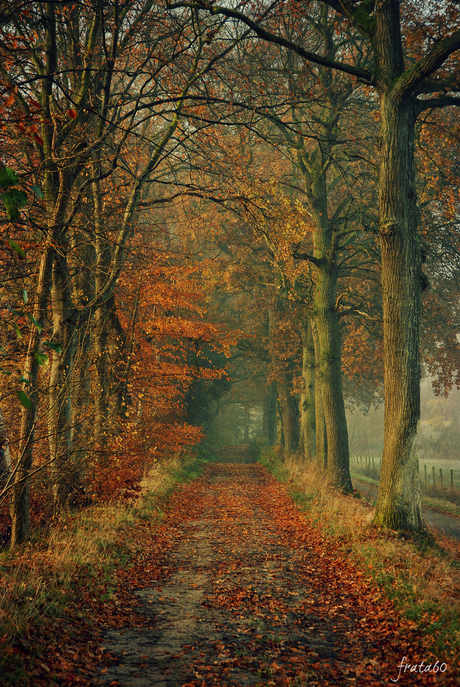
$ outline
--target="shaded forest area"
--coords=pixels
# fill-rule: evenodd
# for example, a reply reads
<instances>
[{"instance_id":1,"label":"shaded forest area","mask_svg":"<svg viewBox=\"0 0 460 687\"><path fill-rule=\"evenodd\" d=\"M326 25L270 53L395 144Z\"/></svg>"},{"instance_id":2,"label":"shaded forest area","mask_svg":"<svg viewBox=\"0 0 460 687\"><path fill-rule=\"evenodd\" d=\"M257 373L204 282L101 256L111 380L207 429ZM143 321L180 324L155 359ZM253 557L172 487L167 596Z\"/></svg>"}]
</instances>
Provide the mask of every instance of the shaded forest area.
<instances>
[{"instance_id":1,"label":"shaded forest area","mask_svg":"<svg viewBox=\"0 0 460 687\"><path fill-rule=\"evenodd\" d=\"M258 441L318 462L333 485L348 493L352 490L345 405L366 408L384 400L386 417L381 482L374 523L398 529L422 530L416 444L422 371L432 376L437 394L446 394L459 382L459 260L458 183L460 24L458 2L398 2L394 0L229 3L120 0L73 2L13 2L0 9L0 128L2 364L0 480L4 527L11 521L12 545L25 541L31 527L63 509L132 495L153 462L178 454L213 434L229 443Z\"/></svg>"}]
</instances>

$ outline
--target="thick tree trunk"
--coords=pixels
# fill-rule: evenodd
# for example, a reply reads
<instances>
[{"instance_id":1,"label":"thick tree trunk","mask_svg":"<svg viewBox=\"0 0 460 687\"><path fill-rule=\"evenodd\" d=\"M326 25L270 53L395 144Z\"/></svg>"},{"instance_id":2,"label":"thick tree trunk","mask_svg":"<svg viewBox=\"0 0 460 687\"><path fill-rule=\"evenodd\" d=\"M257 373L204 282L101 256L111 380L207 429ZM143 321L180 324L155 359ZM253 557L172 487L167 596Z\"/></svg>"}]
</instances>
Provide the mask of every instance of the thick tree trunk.
<instances>
[{"instance_id":1,"label":"thick tree trunk","mask_svg":"<svg viewBox=\"0 0 460 687\"><path fill-rule=\"evenodd\" d=\"M424 526L421 516L419 475L415 443L420 411L420 346L419 335L421 300L421 259L418 235L418 215L416 199L414 146L416 113L412 90L416 82L402 78L405 69L400 28L399 3L395 0L382 0L376 14L375 42L376 54L379 69L377 87L380 99L379 225L382 263L382 287L384 330L384 367L385 401L384 446L380 484L374 523L396 529L421 530Z\"/></svg>"},{"instance_id":2,"label":"thick tree trunk","mask_svg":"<svg viewBox=\"0 0 460 687\"><path fill-rule=\"evenodd\" d=\"M12 525L11 546L13 547L22 542L27 538L30 528L30 514L29 510L30 496L30 473L32 466L33 446L36 415L39 395L37 382L39 370L39 360L36 354L39 350L42 333L42 329L35 327L31 331L23 375L29 381L24 386L24 391L30 398L30 407L22 407L18 464L15 470L14 486L10 510ZM42 254L39 272L34 317L40 326L44 326L45 311L50 288L54 250L50 241Z\"/></svg>"},{"instance_id":3,"label":"thick tree trunk","mask_svg":"<svg viewBox=\"0 0 460 687\"><path fill-rule=\"evenodd\" d=\"M334 260L320 266L317 271L315 290L314 316L319 348L319 356L317 360L321 382L322 399L327 438L327 472L334 485L348 492L353 490L349 469L349 458L348 435L342 386L341 355L341 337L335 301L336 297L337 269Z\"/></svg>"},{"instance_id":4,"label":"thick tree trunk","mask_svg":"<svg viewBox=\"0 0 460 687\"><path fill-rule=\"evenodd\" d=\"M420 500L420 484L415 443L420 410L420 353L419 334L421 290L421 260L417 230L417 213L414 162L414 136L415 118L410 99L393 98L391 93L381 96L381 114L380 213L380 232L382 263L382 284L384 331L385 399L384 447L381 478L374 523L397 529L419 530L423 528Z\"/></svg>"},{"instance_id":5,"label":"thick tree trunk","mask_svg":"<svg viewBox=\"0 0 460 687\"><path fill-rule=\"evenodd\" d=\"M308 319L301 331L303 354L302 377L302 389L300 399L300 442L299 447L307 460L311 460L315 457L316 451L316 431L315 408L315 383L316 365L312 329L310 320Z\"/></svg>"}]
</instances>

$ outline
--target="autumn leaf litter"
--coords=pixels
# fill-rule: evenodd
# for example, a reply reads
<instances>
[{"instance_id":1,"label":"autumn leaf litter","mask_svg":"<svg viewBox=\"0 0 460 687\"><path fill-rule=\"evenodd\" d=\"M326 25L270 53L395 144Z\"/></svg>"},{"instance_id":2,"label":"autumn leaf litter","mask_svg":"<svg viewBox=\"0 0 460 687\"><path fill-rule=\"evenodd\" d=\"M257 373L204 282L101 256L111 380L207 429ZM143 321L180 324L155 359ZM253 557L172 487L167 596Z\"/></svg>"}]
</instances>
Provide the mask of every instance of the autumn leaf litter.
<instances>
[{"instance_id":1,"label":"autumn leaf litter","mask_svg":"<svg viewBox=\"0 0 460 687\"><path fill-rule=\"evenodd\" d=\"M401 659L412 666L441 664L444 657L431 655L426 638L422 637L414 624L400 617L392 603L382 595L377 586L335 544L323 538L291 501L284 488L261 465L223 464L208 465L203 476L179 488L170 499L161 527L146 524L136 530L134 564L117 572L117 597L106 608L102 659L91 684L140 687L186 687L270 685L387 685L391 684L456 685L459 665L447 664L446 672L400 673Z\"/></svg>"}]
</instances>

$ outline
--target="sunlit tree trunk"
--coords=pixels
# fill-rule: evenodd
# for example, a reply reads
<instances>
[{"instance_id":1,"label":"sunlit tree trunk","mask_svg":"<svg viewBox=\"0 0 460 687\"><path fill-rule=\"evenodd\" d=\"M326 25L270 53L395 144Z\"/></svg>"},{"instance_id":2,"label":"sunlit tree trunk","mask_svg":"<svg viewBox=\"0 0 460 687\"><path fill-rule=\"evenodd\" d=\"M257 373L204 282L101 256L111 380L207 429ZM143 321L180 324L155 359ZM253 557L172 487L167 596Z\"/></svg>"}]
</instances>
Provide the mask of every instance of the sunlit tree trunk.
<instances>
[{"instance_id":1,"label":"sunlit tree trunk","mask_svg":"<svg viewBox=\"0 0 460 687\"><path fill-rule=\"evenodd\" d=\"M95 327L93 343L93 353L95 361L94 406L95 411L94 432L94 440L99 444L104 441L107 435L117 431L117 422L123 410L123 404L125 400L123 379L127 371L127 362L124 357L125 345L125 334L116 313L115 299L112 295L104 305L97 309L95 317Z\"/></svg>"},{"instance_id":2,"label":"sunlit tree trunk","mask_svg":"<svg viewBox=\"0 0 460 687\"><path fill-rule=\"evenodd\" d=\"M94 315L93 351L95 374L93 394L94 398L94 424L93 437L96 445L101 445L104 440L108 417L109 382L108 377L108 354L107 350L108 334L107 320L108 321L107 303L105 299L97 308ZM95 233L95 291L96 295L101 293L108 275L110 260L109 247L104 235L103 220L102 197L98 179L100 172L100 162L98 158L92 162L92 169L94 180L92 184L92 190Z\"/></svg>"}]
</instances>

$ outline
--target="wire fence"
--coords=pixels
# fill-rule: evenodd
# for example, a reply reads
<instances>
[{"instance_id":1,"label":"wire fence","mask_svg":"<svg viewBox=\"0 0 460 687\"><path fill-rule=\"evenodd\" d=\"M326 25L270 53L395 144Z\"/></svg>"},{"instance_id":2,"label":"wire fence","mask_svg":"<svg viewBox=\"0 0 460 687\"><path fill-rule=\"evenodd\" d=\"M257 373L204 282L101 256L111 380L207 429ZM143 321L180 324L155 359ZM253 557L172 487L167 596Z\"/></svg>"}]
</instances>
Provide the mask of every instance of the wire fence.
<instances>
[{"instance_id":1,"label":"wire fence","mask_svg":"<svg viewBox=\"0 0 460 687\"><path fill-rule=\"evenodd\" d=\"M444 463L442 467L434 463L420 461L419 465L422 488L426 490L433 490L445 492L460 491L460 469L446 467ZM382 458L368 455L352 455L350 461L351 467L369 477L376 479L380 479L381 459Z\"/></svg>"}]
</instances>

